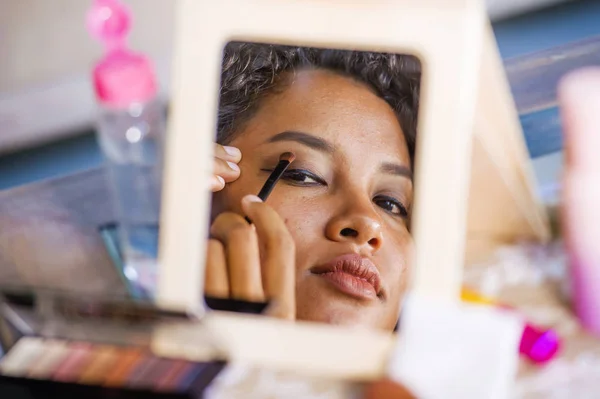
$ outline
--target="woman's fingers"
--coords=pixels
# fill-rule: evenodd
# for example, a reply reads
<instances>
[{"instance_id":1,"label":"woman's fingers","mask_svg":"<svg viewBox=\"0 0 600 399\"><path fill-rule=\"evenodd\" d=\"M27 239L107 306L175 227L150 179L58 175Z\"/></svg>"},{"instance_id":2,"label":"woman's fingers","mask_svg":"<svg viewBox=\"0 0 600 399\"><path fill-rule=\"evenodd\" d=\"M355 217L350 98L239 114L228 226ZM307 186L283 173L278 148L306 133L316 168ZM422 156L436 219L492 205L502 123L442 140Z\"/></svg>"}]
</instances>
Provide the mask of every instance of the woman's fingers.
<instances>
[{"instance_id":1,"label":"woman's fingers","mask_svg":"<svg viewBox=\"0 0 600 399\"><path fill-rule=\"evenodd\" d=\"M240 175L240 169L238 164L241 159L241 154L240 150L234 147L224 146L215 143L214 154L213 177L211 184L211 191L214 192L222 190L227 182L229 183L237 179Z\"/></svg>"},{"instance_id":2,"label":"woman's fingers","mask_svg":"<svg viewBox=\"0 0 600 399\"><path fill-rule=\"evenodd\" d=\"M219 158L214 158L213 174L217 176L221 176L225 181L225 182L229 182L233 181L239 177L240 173L240 169L238 165L230 161L226 161Z\"/></svg>"},{"instance_id":3,"label":"woman's fingers","mask_svg":"<svg viewBox=\"0 0 600 399\"><path fill-rule=\"evenodd\" d=\"M256 232L261 251L264 291L267 299L274 301L270 313L279 318L295 319L295 247L293 239L280 216L270 207L265 204L256 196L245 196L242 202L243 210L256 227Z\"/></svg>"},{"instance_id":4,"label":"woman's fingers","mask_svg":"<svg viewBox=\"0 0 600 399\"><path fill-rule=\"evenodd\" d=\"M209 296L220 298L229 298L229 285L226 258L224 247L220 241L213 239L209 239L207 247L207 256L205 276L205 294Z\"/></svg>"},{"instance_id":5,"label":"woman's fingers","mask_svg":"<svg viewBox=\"0 0 600 399\"><path fill-rule=\"evenodd\" d=\"M230 296L237 299L260 302L265 300L261 277L261 269L257 235L255 228L247 223L244 218L237 214L226 212L218 216L211 227L211 236L220 241L225 249Z\"/></svg>"},{"instance_id":6,"label":"woman's fingers","mask_svg":"<svg viewBox=\"0 0 600 399\"><path fill-rule=\"evenodd\" d=\"M227 292L231 298L260 302L268 299L271 303L268 312L271 316L295 320L295 249L294 242L282 219L273 209L266 205L256 196L246 196L242 202L242 206L247 216L254 221L250 225L242 216L230 212L222 213L216 218L211 227L211 235L213 239L209 241L206 277L207 294L211 296L223 296Z\"/></svg>"},{"instance_id":7,"label":"woman's fingers","mask_svg":"<svg viewBox=\"0 0 600 399\"><path fill-rule=\"evenodd\" d=\"M225 186L225 181L222 177L217 175L213 175L212 180L211 178L210 188L212 192L216 192L222 190Z\"/></svg>"},{"instance_id":8,"label":"woman's fingers","mask_svg":"<svg viewBox=\"0 0 600 399\"><path fill-rule=\"evenodd\" d=\"M239 163L242 157L241 151L237 148L228 146L222 146L215 143L214 154L215 157L222 159L226 161L230 161L235 163Z\"/></svg>"}]
</instances>

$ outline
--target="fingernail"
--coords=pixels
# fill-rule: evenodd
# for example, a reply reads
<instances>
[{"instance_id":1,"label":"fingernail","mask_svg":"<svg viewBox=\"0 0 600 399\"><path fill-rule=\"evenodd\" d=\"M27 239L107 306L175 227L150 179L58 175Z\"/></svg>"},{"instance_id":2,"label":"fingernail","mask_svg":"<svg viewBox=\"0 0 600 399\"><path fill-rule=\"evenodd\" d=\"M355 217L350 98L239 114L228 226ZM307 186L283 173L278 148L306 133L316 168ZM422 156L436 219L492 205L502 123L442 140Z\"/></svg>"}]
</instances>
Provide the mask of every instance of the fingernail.
<instances>
[{"instance_id":1,"label":"fingernail","mask_svg":"<svg viewBox=\"0 0 600 399\"><path fill-rule=\"evenodd\" d=\"M223 177L216 175L214 178L212 185L213 185L212 189L214 190L217 189L219 190L225 186L225 181Z\"/></svg>"},{"instance_id":2,"label":"fingernail","mask_svg":"<svg viewBox=\"0 0 600 399\"><path fill-rule=\"evenodd\" d=\"M237 172L241 171L240 170L239 166L237 164L233 162L227 161L227 163L231 169Z\"/></svg>"},{"instance_id":3,"label":"fingernail","mask_svg":"<svg viewBox=\"0 0 600 399\"><path fill-rule=\"evenodd\" d=\"M264 202L257 196L255 195L246 195L248 196L243 197L242 202L247 204L248 203Z\"/></svg>"},{"instance_id":4,"label":"fingernail","mask_svg":"<svg viewBox=\"0 0 600 399\"><path fill-rule=\"evenodd\" d=\"M238 157L241 156L241 152L238 148L229 146L223 146L224 149L227 154L234 157Z\"/></svg>"}]
</instances>

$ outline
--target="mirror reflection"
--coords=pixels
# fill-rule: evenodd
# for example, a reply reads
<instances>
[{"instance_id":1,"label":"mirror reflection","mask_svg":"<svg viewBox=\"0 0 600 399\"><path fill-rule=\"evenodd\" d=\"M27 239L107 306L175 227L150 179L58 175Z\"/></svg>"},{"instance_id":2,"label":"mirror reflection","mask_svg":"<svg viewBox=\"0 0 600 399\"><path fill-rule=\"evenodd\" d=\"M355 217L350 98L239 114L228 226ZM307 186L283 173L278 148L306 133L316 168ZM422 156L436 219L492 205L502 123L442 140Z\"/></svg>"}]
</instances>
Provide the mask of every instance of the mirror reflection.
<instances>
[{"instance_id":1,"label":"mirror reflection","mask_svg":"<svg viewBox=\"0 0 600 399\"><path fill-rule=\"evenodd\" d=\"M411 239L410 222L414 191L413 172L420 78L420 62L415 56L370 52L311 48L240 42L231 42L224 48L212 187L211 222L206 264L205 296L271 303L266 313L276 317L391 330L396 326L411 264Z\"/></svg>"}]
</instances>

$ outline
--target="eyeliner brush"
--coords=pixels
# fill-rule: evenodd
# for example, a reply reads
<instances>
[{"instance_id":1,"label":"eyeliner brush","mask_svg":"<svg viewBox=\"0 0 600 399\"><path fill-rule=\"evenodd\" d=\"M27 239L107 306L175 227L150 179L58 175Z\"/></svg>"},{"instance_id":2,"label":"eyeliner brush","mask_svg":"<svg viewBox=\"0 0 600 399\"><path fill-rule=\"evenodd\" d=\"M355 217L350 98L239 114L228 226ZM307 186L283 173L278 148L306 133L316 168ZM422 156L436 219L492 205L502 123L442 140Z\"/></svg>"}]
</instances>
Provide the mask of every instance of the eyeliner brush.
<instances>
[{"instance_id":1,"label":"eyeliner brush","mask_svg":"<svg viewBox=\"0 0 600 399\"><path fill-rule=\"evenodd\" d=\"M287 152L280 155L279 162L263 186L258 195L264 203L268 197L276 184L288 167L293 161L295 159L295 155L291 152Z\"/></svg>"},{"instance_id":2,"label":"eyeliner brush","mask_svg":"<svg viewBox=\"0 0 600 399\"><path fill-rule=\"evenodd\" d=\"M291 152L286 152L281 154L277 165L273 171L270 175L258 194L258 197L264 202L268 197L279 180L283 174L294 160L296 156ZM246 220L248 223L252 223L250 219L246 216Z\"/></svg>"}]
</instances>

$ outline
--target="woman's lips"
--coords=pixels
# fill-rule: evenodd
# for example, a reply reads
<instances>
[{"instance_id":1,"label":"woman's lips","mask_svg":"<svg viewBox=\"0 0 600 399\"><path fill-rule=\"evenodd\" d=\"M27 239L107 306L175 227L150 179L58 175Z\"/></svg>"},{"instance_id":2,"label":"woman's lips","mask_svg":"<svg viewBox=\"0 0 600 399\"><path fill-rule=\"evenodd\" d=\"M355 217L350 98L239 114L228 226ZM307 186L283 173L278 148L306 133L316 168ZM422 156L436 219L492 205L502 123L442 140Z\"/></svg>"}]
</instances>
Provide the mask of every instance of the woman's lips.
<instances>
[{"instance_id":1,"label":"woman's lips","mask_svg":"<svg viewBox=\"0 0 600 399\"><path fill-rule=\"evenodd\" d=\"M360 299L373 300L381 296L381 279L378 270L370 259L362 257L356 254L349 254L338 257L323 265L312 268L311 273L323 279L341 292L353 297Z\"/></svg>"}]
</instances>

